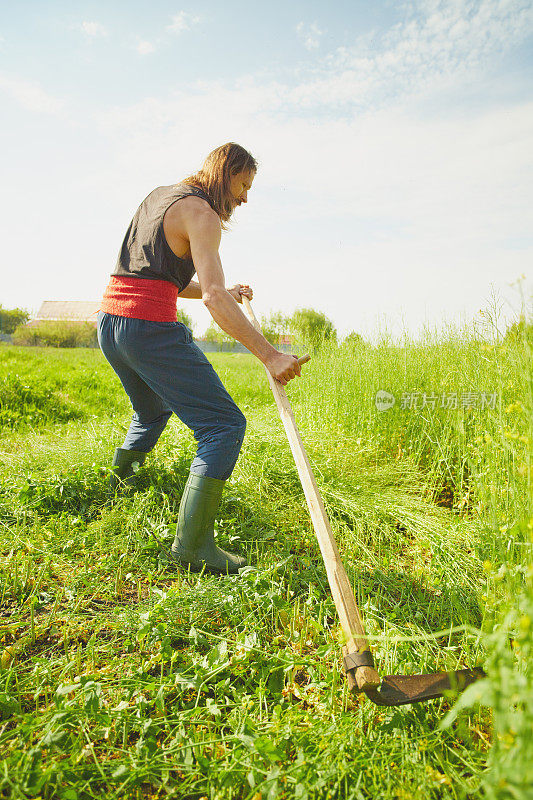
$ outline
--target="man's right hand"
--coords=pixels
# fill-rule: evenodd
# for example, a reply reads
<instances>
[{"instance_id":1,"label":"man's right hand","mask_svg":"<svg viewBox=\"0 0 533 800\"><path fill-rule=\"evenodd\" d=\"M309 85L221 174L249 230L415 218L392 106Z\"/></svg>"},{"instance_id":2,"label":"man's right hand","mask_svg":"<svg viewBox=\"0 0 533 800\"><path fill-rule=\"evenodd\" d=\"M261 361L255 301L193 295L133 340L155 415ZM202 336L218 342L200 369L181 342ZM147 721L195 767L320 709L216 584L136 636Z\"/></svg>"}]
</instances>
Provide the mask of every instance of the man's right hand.
<instances>
[{"instance_id":1,"label":"man's right hand","mask_svg":"<svg viewBox=\"0 0 533 800\"><path fill-rule=\"evenodd\" d=\"M284 386L293 378L301 376L301 369L297 356L290 355L278 351L264 363L271 375Z\"/></svg>"}]
</instances>

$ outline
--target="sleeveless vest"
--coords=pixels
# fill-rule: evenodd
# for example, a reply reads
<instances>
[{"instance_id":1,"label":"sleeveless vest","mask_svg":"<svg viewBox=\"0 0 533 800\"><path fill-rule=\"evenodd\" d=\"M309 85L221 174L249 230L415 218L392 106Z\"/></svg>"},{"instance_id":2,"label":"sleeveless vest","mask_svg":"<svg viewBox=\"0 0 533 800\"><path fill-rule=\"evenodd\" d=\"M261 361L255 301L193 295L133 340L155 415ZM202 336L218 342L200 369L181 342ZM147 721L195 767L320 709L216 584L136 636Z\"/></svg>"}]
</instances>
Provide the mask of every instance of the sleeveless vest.
<instances>
[{"instance_id":1,"label":"sleeveless vest","mask_svg":"<svg viewBox=\"0 0 533 800\"><path fill-rule=\"evenodd\" d=\"M169 186L158 187L145 198L137 210L126 233L116 264L113 276L167 281L175 285L180 292L186 288L196 271L192 259L183 259L176 256L168 245L163 228L163 218L166 211L174 202L191 195L200 197L213 206L208 196L199 188L183 184L177 184Z\"/></svg>"}]
</instances>

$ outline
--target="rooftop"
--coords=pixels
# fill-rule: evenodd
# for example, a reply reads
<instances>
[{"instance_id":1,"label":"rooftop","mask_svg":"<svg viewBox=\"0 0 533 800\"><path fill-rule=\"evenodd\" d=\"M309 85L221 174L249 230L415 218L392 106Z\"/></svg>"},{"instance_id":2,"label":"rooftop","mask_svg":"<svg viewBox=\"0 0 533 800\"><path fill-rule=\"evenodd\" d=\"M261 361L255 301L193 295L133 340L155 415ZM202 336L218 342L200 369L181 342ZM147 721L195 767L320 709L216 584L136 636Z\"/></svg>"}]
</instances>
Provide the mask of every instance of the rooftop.
<instances>
[{"instance_id":1,"label":"rooftop","mask_svg":"<svg viewBox=\"0 0 533 800\"><path fill-rule=\"evenodd\" d=\"M59 321L96 322L96 315L100 307L100 301L43 301L33 321Z\"/></svg>"}]
</instances>

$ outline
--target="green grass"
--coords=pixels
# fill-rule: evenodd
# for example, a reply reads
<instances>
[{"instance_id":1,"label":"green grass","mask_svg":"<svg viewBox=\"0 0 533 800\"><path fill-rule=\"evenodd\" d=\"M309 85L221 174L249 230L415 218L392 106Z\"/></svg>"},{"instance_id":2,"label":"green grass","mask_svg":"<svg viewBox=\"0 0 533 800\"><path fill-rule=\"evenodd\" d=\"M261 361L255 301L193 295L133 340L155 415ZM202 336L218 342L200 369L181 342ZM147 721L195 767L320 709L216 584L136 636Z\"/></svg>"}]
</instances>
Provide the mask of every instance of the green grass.
<instances>
[{"instance_id":1,"label":"green grass","mask_svg":"<svg viewBox=\"0 0 533 800\"><path fill-rule=\"evenodd\" d=\"M533 638L531 456L531 353L526 341L489 345L466 330L397 346L385 341L372 348L330 348L315 356L288 390L346 566L359 600L380 673L407 673L484 664L489 678L466 692L455 706L452 699L394 709L377 708L363 697L348 695L340 664L341 634L300 485L261 365L250 356L214 354L211 361L250 421L244 447L215 524L219 543L248 556L254 567L238 577L191 576L169 570L167 554L194 445L191 434L174 418L139 475L138 490L108 498L107 466L128 425L129 406L117 379L98 351L0 347L1 407L11 421L2 426L0 509L0 796L20 798L249 798L527 798L532 783ZM499 399L493 408L376 411L376 390L433 392L496 391Z\"/></svg>"}]
</instances>

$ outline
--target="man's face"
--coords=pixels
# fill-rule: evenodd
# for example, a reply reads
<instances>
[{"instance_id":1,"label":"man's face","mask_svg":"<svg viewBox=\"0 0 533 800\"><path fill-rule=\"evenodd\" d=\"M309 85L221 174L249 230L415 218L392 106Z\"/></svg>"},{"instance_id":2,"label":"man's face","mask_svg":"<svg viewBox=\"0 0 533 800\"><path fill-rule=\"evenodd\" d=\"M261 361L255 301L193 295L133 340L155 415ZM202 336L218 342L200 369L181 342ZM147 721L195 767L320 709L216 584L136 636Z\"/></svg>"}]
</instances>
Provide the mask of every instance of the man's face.
<instances>
[{"instance_id":1,"label":"man's face","mask_svg":"<svg viewBox=\"0 0 533 800\"><path fill-rule=\"evenodd\" d=\"M243 203L247 203L247 193L251 188L253 180L255 176L255 172L248 171L244 171L231 176L230 181L230 190L232 198L233 208L239 206Z\"/></svg>"}]
</instances>

